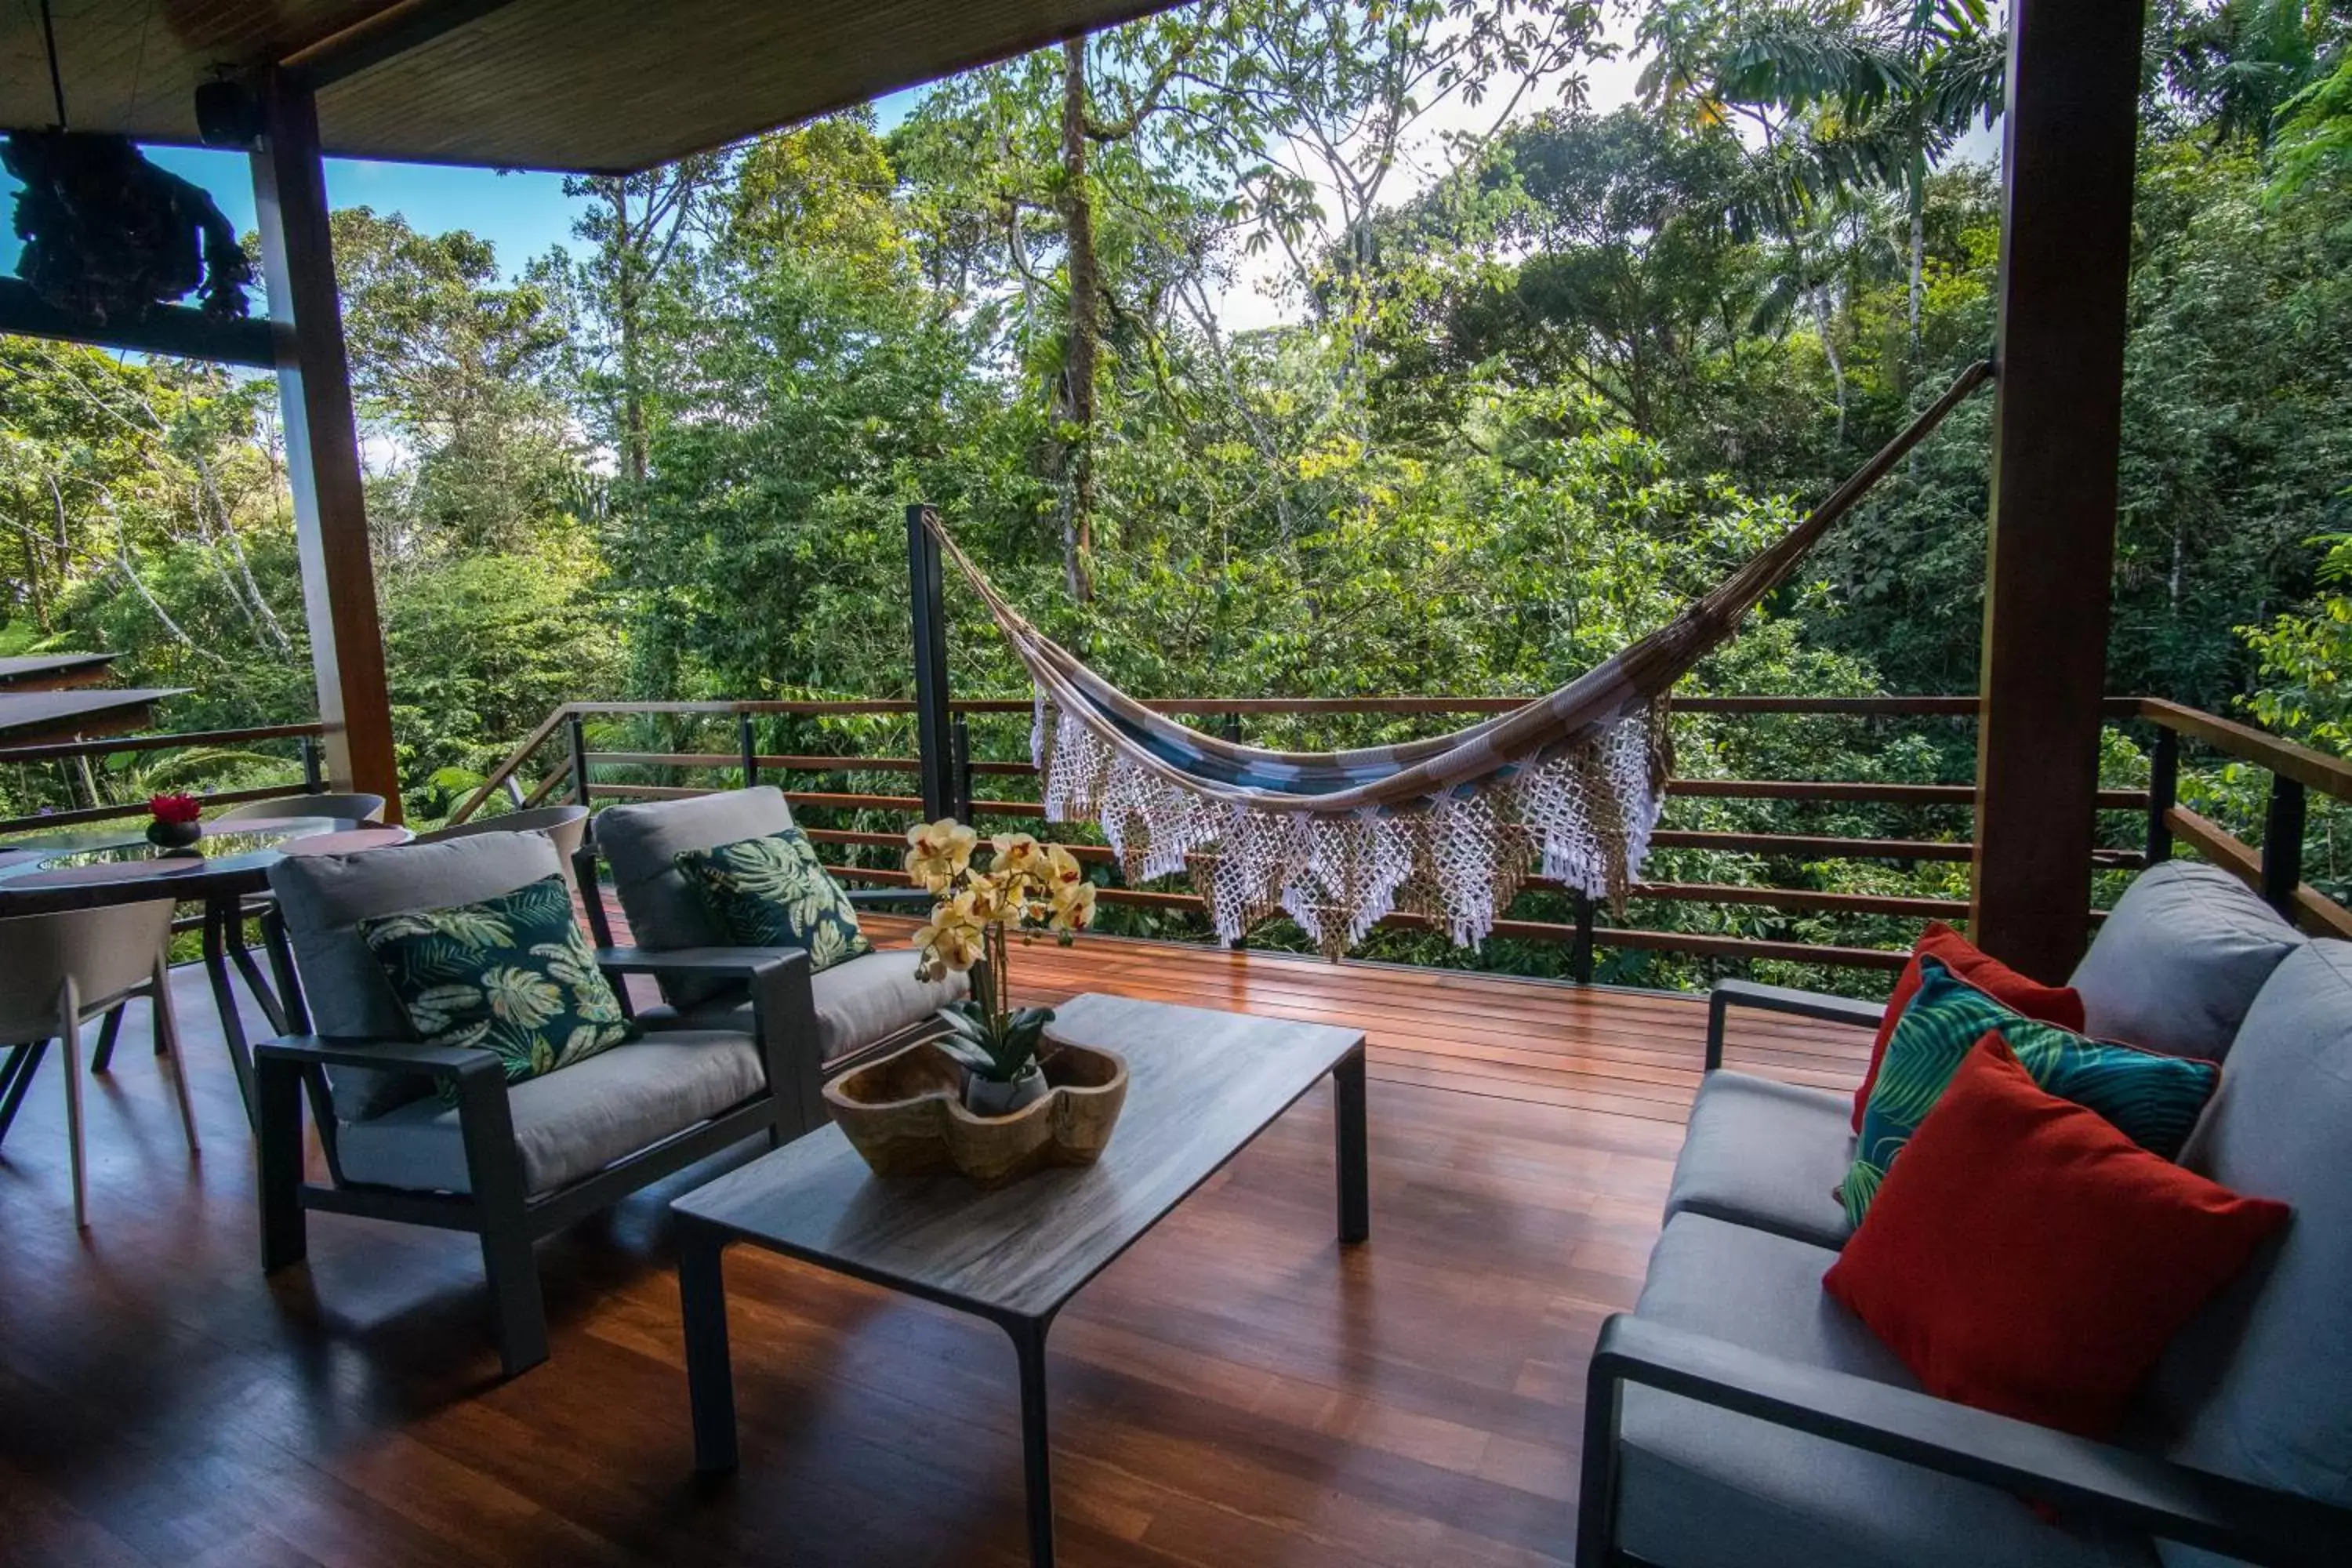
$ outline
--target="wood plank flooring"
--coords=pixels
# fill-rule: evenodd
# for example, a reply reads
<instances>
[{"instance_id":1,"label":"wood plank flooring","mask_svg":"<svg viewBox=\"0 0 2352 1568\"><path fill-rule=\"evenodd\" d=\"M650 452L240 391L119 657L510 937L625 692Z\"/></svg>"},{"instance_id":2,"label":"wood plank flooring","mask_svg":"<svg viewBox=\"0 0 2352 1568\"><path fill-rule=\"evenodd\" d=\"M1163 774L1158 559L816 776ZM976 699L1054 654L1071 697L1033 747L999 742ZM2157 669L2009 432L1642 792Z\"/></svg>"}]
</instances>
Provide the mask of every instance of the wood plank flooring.
<instances>
[{"instance_id":1,"label":"wood plank flooring","mask_svg":"<svg viewBox=\"0 0 2352 1568\"><path fill-rule=\"evenodd\" d=\"M0 1563L216 1565L472 1563L1015 1564L1024 1561L1012 1349L989 1327L769 1256L738 1251L729 1266L745 1469L722 1484L694 1479L665 1202L730 1162L714 1162L541 1246L555 1349L548 1365L499 1384L475 1245L464 1237L313 1215L310 1265L265 1282L257 1267L250 1145L198 974L177 977L205 1152L192 1163L136 1008L111 1074L89 1083L92 1229L71 1226L58 1063L53 1053L0 1156ZM1633 1299L1698 1068L1704 1007L1696 1000L1097 939L1015 954L1018 988L1043 1000L1090 989L1363 1026L1371 1039L1372 1241L1344 1255L1333 1240L1329 1093L1318 1089L1079 1296L1052 1337L1056 1486L1063 1561L1078 1565L1514 1565L1565 1563L1571 1553L1582 1364L1601 1320ZM1806 1082L1851 1085L1867 1037L1825 1025L1748 1023L1735 1035L1734 1063Z\"/></svg>"}]
</instances>

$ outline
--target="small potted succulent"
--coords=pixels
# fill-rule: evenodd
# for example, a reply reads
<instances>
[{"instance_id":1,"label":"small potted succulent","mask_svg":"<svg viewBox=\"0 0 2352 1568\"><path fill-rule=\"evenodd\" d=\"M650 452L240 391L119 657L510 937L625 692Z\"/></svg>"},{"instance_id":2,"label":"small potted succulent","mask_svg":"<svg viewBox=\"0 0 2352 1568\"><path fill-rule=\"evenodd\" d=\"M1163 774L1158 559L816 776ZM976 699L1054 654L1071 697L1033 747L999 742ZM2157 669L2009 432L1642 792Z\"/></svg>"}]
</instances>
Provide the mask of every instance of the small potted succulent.
<instances>
[{"instance_id":1,"label":"small potted succulent","mask_svg":"<svg viewBox=\"0 0 2352 1568\"><path fill-rule=\"evenodd\" d=\"M1042 928L1066 945L1093 921L1096 890L1066 847L1043 845L1027 834L1003 835L990 840L991 861L985 871L971 864L980 839L971 827L947 817L909 829L906 869L938 901L916 940L922 954L918 973L931 980L949 971L970 972L971 997L940 1012L950 1031L933 1044L966 1069L963 1097L966 1109L983 1117L1007 1115L1045 1096L1049 1087L1037 1059L1045 1028L1055 1017L1050 1007L1012 1008L1009 999L1010 936L1017 931L1025 944Z\"/></svg>"},{"instance_id":2,"label":"small potted succulent","mask_svg":"<svg viewBox=\"0 0 2352 1568\"><path fill-rule=\"evenodd\" d=\"M197 843L204 832L200 819L202 804L196 796L184 793L166 793L152 795L148 804L152 818L144 835L151 843L168 851L184 850Z\"/></svg>"}]
</instances>

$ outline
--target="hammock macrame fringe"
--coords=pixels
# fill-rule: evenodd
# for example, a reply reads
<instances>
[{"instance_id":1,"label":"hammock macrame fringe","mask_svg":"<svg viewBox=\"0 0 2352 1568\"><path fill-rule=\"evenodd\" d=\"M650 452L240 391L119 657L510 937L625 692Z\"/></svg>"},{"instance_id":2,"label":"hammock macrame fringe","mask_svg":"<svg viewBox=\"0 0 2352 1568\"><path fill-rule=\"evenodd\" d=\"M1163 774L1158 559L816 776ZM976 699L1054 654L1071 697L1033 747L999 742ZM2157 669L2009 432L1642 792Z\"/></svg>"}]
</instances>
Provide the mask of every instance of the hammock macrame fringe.
<instances>
[{"instance_id":1,"label":"hammock macrame fringe","mask_svg":"<svg viewBox=\"0 0 2352 1568\"><path fill-rule=\"evenodd\" d=\"M1047 820L1097 822L1131 884L1184 872L1203 900L1213 929L1229 942L1276 912L1286 913L1327 953L1359 944L1381 920L1396 912L1427 919L1465 947L1484 942L1535 868L1544 876L1598 900L1622 900L1647 849L1663 802L1666 712L1662 703L1476 788L1462 788L1410 807L1332 814L1270 811L1208 797L1136 761L1084 719L1039 700L1034 738Z\"/></svg>"},{"instance_id":2,"label":"hammock macrame fringe","mask_svg":"<svg viewBox=\"0 0 2352 1568\"><path fill-rule=\"evenodd\" d=\"M1532 870L1597 900L1622 902L1645 859L1671 772L1667 697L1675 681L1733 634L1746 611L1790 575L1808 547L1991 372L1985 363L1970 370L1805 520L1663 627L1557 691L1454 734L1398 746L1299 754L1250 747L1190 729L1118 690L1024 619L934 520L931 531L989 608L1032 677L1036 691L1032 739L1047 821L1098 823L1130 883L1187 874L1221 938L1238 940L1255 921L1286 912L1331 957L1360 942L1381 920L1399 913L1429 921L1459 945L1476 946L1491 933Z\"/></svg>"}]
</instances>

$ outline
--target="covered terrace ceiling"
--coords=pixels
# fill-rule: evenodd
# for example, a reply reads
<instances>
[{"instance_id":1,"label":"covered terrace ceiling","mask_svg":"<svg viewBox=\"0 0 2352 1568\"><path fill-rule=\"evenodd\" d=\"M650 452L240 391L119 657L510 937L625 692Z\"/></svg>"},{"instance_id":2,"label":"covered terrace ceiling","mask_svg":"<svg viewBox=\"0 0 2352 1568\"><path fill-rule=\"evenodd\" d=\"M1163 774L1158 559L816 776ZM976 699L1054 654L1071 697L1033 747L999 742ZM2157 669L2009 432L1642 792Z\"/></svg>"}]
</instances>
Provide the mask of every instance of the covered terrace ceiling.
<instances>
[{"instance_id":1,"label":"covered terrace ceiling","mask_svg":"<svg viewBox=\"0 0 2352 1568\"><path fill-rule=\"evenodd\" d=\"M155 142L196 142L194 90L218 74L291 63L314 79L324 150L329 155L604 173L631 172L1164 7L1163 0L51 0L66 104L72 129L117 132ZM41 128L56 119L38 6L26 0L0 11L0 128Z\"/></svg>"}]
</instances>

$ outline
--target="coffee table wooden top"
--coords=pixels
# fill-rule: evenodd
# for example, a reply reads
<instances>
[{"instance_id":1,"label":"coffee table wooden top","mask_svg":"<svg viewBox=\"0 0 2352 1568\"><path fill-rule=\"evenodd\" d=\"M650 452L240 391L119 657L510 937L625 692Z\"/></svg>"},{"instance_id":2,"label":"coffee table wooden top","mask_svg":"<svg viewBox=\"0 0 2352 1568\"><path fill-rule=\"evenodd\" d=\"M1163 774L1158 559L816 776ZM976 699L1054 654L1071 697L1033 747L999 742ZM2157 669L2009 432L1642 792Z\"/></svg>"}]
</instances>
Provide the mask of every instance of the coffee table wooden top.
<instances>
[{"instance_id":1,"label":"coffee table wooden top","mask_svg":"<svg viewBox=\"0 0 2352 1568\"><path fill-rule=\"evenodd\" d=\"M873 1175L836 1126L816 1131L675 1201L676 1213L745 1241L952 1306L999 1319L1045 1319L1364 1042L1357 1030L1087 994L1059 1008L1052 1035L1118 1053L1128 1062L1130 1084L1119 1123L1100 1162L1089 1167L1049 1169L992 1194L956 1175L883 1179Z\"/></svg>"}]
</instances>

